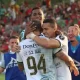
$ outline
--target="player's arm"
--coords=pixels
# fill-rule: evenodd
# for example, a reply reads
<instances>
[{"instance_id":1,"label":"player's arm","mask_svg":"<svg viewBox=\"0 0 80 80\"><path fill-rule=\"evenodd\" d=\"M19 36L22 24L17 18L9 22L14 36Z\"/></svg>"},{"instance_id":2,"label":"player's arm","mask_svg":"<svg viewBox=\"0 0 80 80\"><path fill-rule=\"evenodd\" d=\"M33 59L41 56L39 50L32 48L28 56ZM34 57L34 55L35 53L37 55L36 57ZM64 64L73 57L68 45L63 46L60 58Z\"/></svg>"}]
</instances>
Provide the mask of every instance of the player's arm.
<instances>
[{"instance_id":1,"label":"player's arm","mask_svg":"<svg viewBox=\"0 0 80 80\"><path fill-rule=\"evenodd\" d=\"M60 47L60 42L58 40L54 39L49 39L41 38L37 36L36 35L34 39L33 39L35 42L43 47L48 48L56 48Z\"/></svg>"},{"instance_id":2,"label":"player's arm","mask_svg":"<svg viewBox=\"0 0 80 80\"><path fill-rule=\"evenodd\" d=\"M67 64L70 66L72 65L72 63L74 63L74 62L70 56L67 55L62 50L55 54L57 58L57 57L62 60ZM73 62L71 63L71 62Z\"/></svg>"},{"instance_id":3,"label":"player's arm","mask_svg":"<svg viewBox=\"0 0 80 80\"><path fill-rule=\"evenodd\" d=\"M4 70L4 68L0 66L0 75Z\"/></svg>"},{"instance_id":4,"label":"player's arm","mask_svg":"<svg viewBox=\"0 0 80 80\"><path fill-rule=\"evenodd\" d=\"M62 60L68 65L69 65L71 70L74 71L75 76L79 75L79 73L78 69L74 63L73 59L69 56L64 53L63 51L60 51L54 55L57 55L55 56Z\"/></svg>"},{"instance_id":5,"label":"player's arm","mask_svg":"<svg viewBox=\"0 0 80 80\"><path fill-rule=\"evenodd\" d=\"M19 69L22 71L24 70L23 62L21 57L19 53L17 53L17 61Z\"/></svg>"},{"instance_id":6,"label":"player's arm","mask_svg":"<svg viewBox=\"0 0 80 80\"><path fill-rule=\"evenodd\" d=\"M24 69L23 62L18 62L18 66L21 71L25 70Z\"/></svg>"},{"instance_id":7,"label":"player's arm","mask_svg":"<svg viewBox=\"0 0 80 80\"><path fill-rule=\"evenodd\" d=\"M52 39L40 38L41 37L34 35L36 34L30 33L31 34L27 35L27 38L31 38L32 39L38 44L43 47L48 48L57 48L61 46L61 44L59 40L57 39ZM64 41L63 40L63 42L64 42Z\"/></svg>"},{"instance_id":8,"label":"player's arm","mask_svg":"<svg viewBox=\"0 0 80 80\"><path fill-rule=\"evenodd\" d=\"M4 55L2 54L1 53L1 58L0 69L0 73L2 73L4 71L5 67L4 59Z\"/></svg>"}]
</instances>

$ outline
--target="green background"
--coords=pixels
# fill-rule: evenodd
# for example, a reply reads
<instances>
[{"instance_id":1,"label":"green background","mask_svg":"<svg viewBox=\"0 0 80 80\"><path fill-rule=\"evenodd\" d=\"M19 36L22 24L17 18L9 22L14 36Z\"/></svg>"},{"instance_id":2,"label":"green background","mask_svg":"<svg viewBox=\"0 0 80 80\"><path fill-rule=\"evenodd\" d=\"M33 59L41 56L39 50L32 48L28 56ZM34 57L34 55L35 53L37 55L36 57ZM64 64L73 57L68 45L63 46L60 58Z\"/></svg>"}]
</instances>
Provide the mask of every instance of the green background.
<instances>
[{"instance_id":1,"label":"green background","mask_svg":"<svg viewBox=\"0 0 80 80\"><path fill-rule=\"evenodd\" d=\"M4 75L5 74L0 74L0 80L5 80Z\"/></svg>"}]
</instances>

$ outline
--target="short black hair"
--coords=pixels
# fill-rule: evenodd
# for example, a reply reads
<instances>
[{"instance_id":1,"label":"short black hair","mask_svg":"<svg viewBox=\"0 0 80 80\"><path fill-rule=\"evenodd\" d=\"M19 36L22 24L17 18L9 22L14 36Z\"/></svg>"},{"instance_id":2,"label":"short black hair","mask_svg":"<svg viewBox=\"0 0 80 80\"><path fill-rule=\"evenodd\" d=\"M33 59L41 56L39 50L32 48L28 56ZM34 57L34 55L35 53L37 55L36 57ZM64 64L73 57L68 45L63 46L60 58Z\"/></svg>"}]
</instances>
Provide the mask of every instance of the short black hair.
<instances>
[{"instance_id":1,"label":"short black hair","mask_svg":"<svg viewBox=\"0 0 80 80\"><path fill-rule=\"evenodd\" d=\"M39 9L43 10L39 7L35 7L31 9L33 10L31 11L38 9Z\"/></svg>"},{"instance_id":2,"label":"short black hair","mask_svg":"<svg viewBox=\"0 0 80 80\"><path fill-rule=\"evenodd\" d=\"M50 18L46 19L42 22L44 23L48 23L53 24L51 25L57 24L56 20L53 18Z\"/></svg>"},{"instance_id":3,"label":"short black hair","mask_svg":"<svg viewBox=\"0 0 80 80\"><path fill-rule=\"evenodd\" d=\"M46 19L42 22L45 23L52 23L52 24L56 23L56 20L53 18L49 18L47 19Z\"/></svg>"},{"instance_id":4,"label":"short black hair","mask_svg":"<svg viewBox=\"0 0 80 80\"><path fill-rule=\"evenodd\" d=\"M35 7L33 8L32 9L31 14L32 16L32 12L35 10L39 9L43 11L40 7Z\"/></svg>"}]
</instances>

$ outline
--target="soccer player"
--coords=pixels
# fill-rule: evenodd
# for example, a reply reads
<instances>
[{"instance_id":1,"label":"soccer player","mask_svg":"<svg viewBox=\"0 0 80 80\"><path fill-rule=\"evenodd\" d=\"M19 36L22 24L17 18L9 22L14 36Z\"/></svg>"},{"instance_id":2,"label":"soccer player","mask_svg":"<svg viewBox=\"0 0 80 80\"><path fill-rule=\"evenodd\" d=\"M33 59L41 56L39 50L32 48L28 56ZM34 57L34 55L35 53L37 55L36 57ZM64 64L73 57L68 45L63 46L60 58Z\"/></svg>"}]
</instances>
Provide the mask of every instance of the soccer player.
<instances>
[{"instance_id":1,"label":"soccer player","mask_svg":"<svg viewBox=\"0 0 80 80\"><path fill-rule=\"evenodd\" d=\"M44 16L44 14L41 8L39 7L34 7L32 10L30 18L30 20L26 25L26 27L22 34L24 36L21 36L21 39L26 39L26 34L29 34L30 30L30 27L28 27L32 24L31 23L33 20L40 21L41 25L43 24Z\"/></svg>"},{"instance_id":2,"label":"soccer player","mask_svg":"<svg viewBox=\"0 0 80 80\"><path fill-rule=\"evenodd\" d=\"M55 56L53 61L54 61L55 64L57 69L57 76L58 80L71 80L71 74L69 69L67 65L67 63L70 67L70 69L71 67L73 71L74 69L74 74L77 75L79 74L78 70L75 65L71 59L68 55L68 42L67 37L62 35L58 35L56 34L57 28L57 24L55 20L53 19L45 19L43 23L42 29L43 27L43 34L44 32L45 36L51 38L49 39L48 40L44 38L40 38L40 37L35 35L34 33L29 33L31 34L27 35L27 38L31 38L32 39L36 42L38 43L36 44L43 46L41 47L50 48L51 49L52 47L54 52L55 50L54 49L58 47L62 47L63 53L57 53L53 52L54 57ZM57 39L54 39L55 38Z\"/></svg>"},{"instance_id":3,"label":"soccer player","mask_svg":"<svg viewBox=\"0 0 80 80\"><path fill-rule=\"evenodd\" d=\"M25 37L26 39L26 34L29 34L30 30L30 27L28 27L32 24L31 23L33 20L40 21L41 25L43 24L44 18L44 14L41 8L37 7L34 7L32 10L30 18L30 21L28 25L27 23L27 27L25 33Z\"/></svg>"},{"instance_id":4,"label":"soccer player","mask_svg":"<svg viewBox=\"0 0 80 80\"><path fill-rule=\"evenodd\" d=\"M15 49L13 48L16 44L17 46L19 42L19 38L16 36L12 36L9 41L9 45L10 51L3 54L1 55L3 55L2 58L0 66L0 72L1 74L4 70L5 69L6 69L5 76L5 80L26 80L26 78L25 74L21 71L19 70L16 58Z\"/></svg>"},{"instance_id":5,"label":"soccer player","mask_svg":"<svg viewBox=\"0 0 80 80\"><path fill-rule=\"evenodd\" d=\"M57 80L56 75L56 69L54 64L53 66L53 64L52 49L47 49L40 46L35 42L31 39L26 39L22 41L18 44L21 46L21 49L19 53L17 53L17 59L19 66L19 67L22 71L23 67L24 64L25 73L26 71L27 80ZM42 30L40 22L39 25L37 20L36 22L32 22L33 26L31 24L31 27L33 31L33 33L39 36L39 37L43 37L45 36L41 35ZM59 52L61 49L55 49L55 53ZM22 64L21 66L21 62L23 62Z\"/></svg>"}]
</instances>

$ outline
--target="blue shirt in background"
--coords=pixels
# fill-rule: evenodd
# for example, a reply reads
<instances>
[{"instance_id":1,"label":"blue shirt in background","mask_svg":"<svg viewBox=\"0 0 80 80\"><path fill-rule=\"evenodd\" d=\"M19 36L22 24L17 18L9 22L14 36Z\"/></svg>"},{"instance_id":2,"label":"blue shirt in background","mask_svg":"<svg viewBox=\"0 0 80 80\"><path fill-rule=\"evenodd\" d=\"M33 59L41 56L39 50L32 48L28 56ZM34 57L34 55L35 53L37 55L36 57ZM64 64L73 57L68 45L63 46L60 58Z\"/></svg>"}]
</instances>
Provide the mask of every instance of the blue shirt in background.
<instances>
[{"instance_id":1,"label":"blue shirt in background","mask_svg":"<svg viewBox=\"0 0 80 80\"><path fill-rule=\"evenodd\" d=\"M26 76L25 76L24 72L23 72L19 70L16 58L16 54L14 53L8 52L4 54L3 57L1 67L5 68L6 69L5 76L5 80L26 80Z\"/></svg>"}]
</instances>

